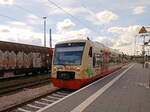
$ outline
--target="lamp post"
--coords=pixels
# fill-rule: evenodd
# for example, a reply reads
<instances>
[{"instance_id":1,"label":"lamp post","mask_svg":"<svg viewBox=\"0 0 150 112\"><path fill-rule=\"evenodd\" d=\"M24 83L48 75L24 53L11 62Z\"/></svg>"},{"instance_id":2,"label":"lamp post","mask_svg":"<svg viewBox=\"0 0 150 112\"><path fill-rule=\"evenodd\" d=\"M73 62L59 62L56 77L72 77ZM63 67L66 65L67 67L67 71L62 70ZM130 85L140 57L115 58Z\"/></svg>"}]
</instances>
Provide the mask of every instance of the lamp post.
<instances>
[{"instance_id":1,"label":"lamp post","mask_svg":"<svg viewBox=\"0 0 150 112\"><path fill-rule=\"evenodd\" d=\"M46 47L46 18L48 17L43 17L44 21L44 47Z\"/></svg>"},{"instance_id":2,"label":"lamp post","mask_svg":"<svg viewBox=\"0 0 150 112\"><path fill-rule=\"evenodd\" d=\"M51 28L49 31L50 43L50 48L52 48L52 39L51 32Z\"/></svg>"}]
</instances>

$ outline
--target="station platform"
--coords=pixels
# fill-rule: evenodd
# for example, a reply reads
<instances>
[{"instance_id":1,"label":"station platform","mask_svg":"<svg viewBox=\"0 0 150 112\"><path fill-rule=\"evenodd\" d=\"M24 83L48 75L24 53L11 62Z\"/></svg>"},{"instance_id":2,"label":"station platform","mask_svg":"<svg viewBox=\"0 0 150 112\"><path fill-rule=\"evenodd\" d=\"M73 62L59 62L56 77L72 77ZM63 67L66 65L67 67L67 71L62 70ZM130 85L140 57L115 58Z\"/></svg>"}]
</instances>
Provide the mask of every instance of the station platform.
<instances>
[{"instance_id":1,"label":"station platform","mask_svg":"<svg viewBox=\"0 0 150 112\"><path fill-rule=\"evenodd\" d=\"M142 64L133 63L123 67L119 70L115 72L114 72L107 76L98 80L91 84L79 90L68 96L53 104L49 105L43 109L37 112L150 112L150 90L149 86L150 76L150 68L143 68Z\"/></svg>"}]
</instances>

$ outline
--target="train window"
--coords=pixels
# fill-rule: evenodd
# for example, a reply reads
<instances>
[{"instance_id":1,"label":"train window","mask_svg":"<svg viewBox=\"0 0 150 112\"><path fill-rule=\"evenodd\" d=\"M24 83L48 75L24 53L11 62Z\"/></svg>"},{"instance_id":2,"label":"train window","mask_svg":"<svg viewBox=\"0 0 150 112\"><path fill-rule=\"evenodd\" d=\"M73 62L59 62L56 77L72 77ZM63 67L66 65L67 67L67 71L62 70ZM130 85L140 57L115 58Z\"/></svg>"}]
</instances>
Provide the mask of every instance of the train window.
<instances>
[{"instance_id":1,"label":"train window","mask_svg":"<svg viewBox=\"0 0 150 112\"><path fill-rule=\"evenodd\" d=\"M102 57L102 54L95 54L95 66L98 67L102 65L102 59L103 61Z\"/></svg>"},{"instance_id":2,"label":"train window","mask_svg":"<svg viewBox=\"0 0 150 112\"><path fill-rule=\"evenodd\" d=\"M121 61L122 60L118 57L114 56L110 56L109 59L109 63L120 63Z\"/></svg>"},{"instance_id":3,"label":"train window","mask_svg":"<svg viewBox=\"0 0 150 112\"><path fill-rule=\"evenodd\" d=\"M89 52L89 56L92 57L92 47L90 47Z\"/></svg>"},{"instance_id":4,"label":"train window","mask_svg":"<svg viewBox=\"0 0 150 112\"><path fill-rule=\"evenodd\" d=\"M109 63L115 63L115 57L111 56L109 58Z\"/></svg>"}]
</instances>

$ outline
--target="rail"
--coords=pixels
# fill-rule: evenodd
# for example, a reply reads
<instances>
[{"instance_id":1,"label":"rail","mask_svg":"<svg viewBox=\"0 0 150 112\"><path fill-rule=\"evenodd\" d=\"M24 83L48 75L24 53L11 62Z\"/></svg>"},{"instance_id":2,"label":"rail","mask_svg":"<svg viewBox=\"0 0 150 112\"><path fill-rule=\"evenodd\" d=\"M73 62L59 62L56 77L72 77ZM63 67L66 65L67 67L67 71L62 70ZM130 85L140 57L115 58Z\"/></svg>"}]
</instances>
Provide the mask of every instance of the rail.
<instances>
[{"instance_id":1,"label":"rail","mask_svg":"<svg viewBox=\"0 0 150 112\"><path fill-rule=\"evenodd\" d=\"M39 97L31 100L22 104L16 105L6 109L1 112L5 112L8 111L19 112L17 111L22 112L34 112L39 110L45 107L50 104L52 104L70 94L74 92L74 90L62 89L58 89L54 91L45 95Z\"/></svg>"},{"instance_id":2,"label":"rail","mask_svg":"<svg viewBox=\"0 0 150 112\"><path fill-rule=\"evenodd\" d=\"M14 77L8 78L0 79L0 94L2 94L18 90L19 89L25 88L41 84L46 83L50 83L50 75L48 74L41 74L37 75L27 75L18 77Z\"/></svg>"}]
</instances>

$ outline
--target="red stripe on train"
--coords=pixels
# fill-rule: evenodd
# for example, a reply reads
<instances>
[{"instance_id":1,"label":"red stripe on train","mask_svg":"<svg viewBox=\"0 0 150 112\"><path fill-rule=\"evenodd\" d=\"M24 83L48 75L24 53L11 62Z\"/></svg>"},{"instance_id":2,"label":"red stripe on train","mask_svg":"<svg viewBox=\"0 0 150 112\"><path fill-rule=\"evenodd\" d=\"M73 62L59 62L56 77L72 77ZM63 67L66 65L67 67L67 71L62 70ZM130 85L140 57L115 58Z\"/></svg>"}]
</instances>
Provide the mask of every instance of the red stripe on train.
<instances>
[{"instance_id":1,"label":"red stripe on train","mask_svg":"<svg viewBox=\"0 0 150 112\"><path fill-rule=\"evenodd\" d=\"M86 84L90 83L99 78L107 75L115 71L120 68L119 66L119 68L111 70L112 71L108 71L103 73L87 79L82 79L68 80L60 80L56 78L51 78L53 85L60 88L64 88L75 89L79 89Z\"/></svg>"}]
</instances>

